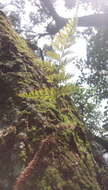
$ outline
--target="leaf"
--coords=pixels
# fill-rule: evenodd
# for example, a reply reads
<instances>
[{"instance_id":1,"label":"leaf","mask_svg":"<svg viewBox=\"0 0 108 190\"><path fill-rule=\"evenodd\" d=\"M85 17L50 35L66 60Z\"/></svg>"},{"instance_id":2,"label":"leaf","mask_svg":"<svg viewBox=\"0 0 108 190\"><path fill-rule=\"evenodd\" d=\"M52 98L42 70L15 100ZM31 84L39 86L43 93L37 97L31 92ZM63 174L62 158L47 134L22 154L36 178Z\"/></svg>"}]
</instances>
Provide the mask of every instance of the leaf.
<instances>
[{"instance_id":1,"label":"leaf","mask_svg":"<svg viewBox=\"0 0 108 190\"><path fill-rule=\"evenodd\" d=\"M60 55L51 51L47 51L46 54L48 56L52 58L53 59L59 60L60 59Z\"/></svg>"}]
</instances>

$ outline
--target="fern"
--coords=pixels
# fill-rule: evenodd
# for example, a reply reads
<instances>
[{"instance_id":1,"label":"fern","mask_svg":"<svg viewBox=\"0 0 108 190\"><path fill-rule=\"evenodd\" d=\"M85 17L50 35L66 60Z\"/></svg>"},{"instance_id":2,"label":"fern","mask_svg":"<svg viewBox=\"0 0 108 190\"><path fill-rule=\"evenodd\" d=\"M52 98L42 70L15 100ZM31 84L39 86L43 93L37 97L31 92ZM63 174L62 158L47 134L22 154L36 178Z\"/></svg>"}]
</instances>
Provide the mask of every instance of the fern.
<instances>
[{"instance_id":1,"label":"fern","mask_svg":"<svg viewBox=\"0 0 108 190\"><path fill-rule=\"evenodd\" d=\"M62 126L62 127L68 130L73 129L76 124L76 121L74 121L76 118L72 112L70 114L70 110L72 105L69 104L67 105L66 99L63 97L70 96L70 98L73 92L74 94L78 87L74 85L69 83L68 81L71 77L71 75L66 73L65 72L65 67L67 63L67 59L66 58L68 54L70 46L74 41L74 35L76 27L76 16L75 19L71 19L63 29L56 35L52 44L52 51L48 51L47 50L46 55L50 61L45 61L37 60L37 63L44 72L48 82L49 82L51 87L50 88L46 87L36 90L34 90L28 93L22 93L17 95L21 97L28 99L32 99L35 101L36 107L37 110L43 113L48 113L49 110L53 109L57 113L60 120L57 120L58 124L55 127L60 129L60 122ZM40 165L43 158L43 155L47 155L51 148L56 145L56 139L51 136L50 136L40 143L40 145L39 150L36 152L33 158L29 163L27 167L25 168L17 179L14 188L14 190L20 189L20 186L27 181L27 179L31 174L33 170L38 164L38 166ZM51 126L51 121L50 124Z\"/></svg>"},{"instance_id":2,"label":"fern","mask_svg":"<svg viewBox=\"0 0 108 190\"><path fill-rule=\"evenodd\" d=\"M37 63L41 68L44 72L48 82L51 83L52 88L44 88L37 90L32 91L28 93L25 93L19 94L20 97L34 99L36 103L36 106L39 110L44 112L46 110L50 108L56 108L58 107L57 103L58 99L60 96L63 97L67 95L70 96L79 88L74 85L69 83L68 81L71 77L71 75L65 72L65 67L67 63L68 59L67 58L70 51L69 49L70 47L74 42L75 36L74 36L76 28L77 18L77 16L76 15L74 19L69 19L68 23L66 25L55 37L52 43L52 50L50 51L46 51L46 57L48 61L44 61L38 60ZM76 12L77 14L77 10L76 8ZM77 3L78 5L78 0Z\"/></svg>"},{"instance_id":3,"label":"fern","mask_svg":"<svg viewBox=\"0 0 108 190\"><path fill-rule=\"evenodd\" d=\"M60 55L52 51L47 51L46 54L48 57L51 57L51 59L60 60Z\"/></svg>"},{"instance_id":4,"label":"fern","mask_svg":"<svg viewBox=\"0 0 108 190\"><path fill-rule=\"evenodd\" d=\"M65 97L66 96L70 96L77 91L78 91L79 87L76 87L76 85L71 84L67 84L63 86L60 86L59 91L59 96L61 96Z\"/></svg>"}]
</instances>

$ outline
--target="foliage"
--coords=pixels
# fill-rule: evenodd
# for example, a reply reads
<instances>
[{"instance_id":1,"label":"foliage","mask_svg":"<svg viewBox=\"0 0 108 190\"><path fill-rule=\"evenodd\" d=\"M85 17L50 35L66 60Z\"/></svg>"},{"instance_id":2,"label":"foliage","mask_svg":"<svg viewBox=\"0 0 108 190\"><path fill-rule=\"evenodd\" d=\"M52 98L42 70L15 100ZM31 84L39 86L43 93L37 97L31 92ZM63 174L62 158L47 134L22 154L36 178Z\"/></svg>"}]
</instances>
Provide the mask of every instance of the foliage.
<instances>
[{"instance_id":1,"label":"foliage","mask_svg":"<svg viewBox=\"0 0 108 190\"><path fill-rule=\"evenodd\" d=\"M97 91L100 98L100 99L104 98L108 98L107 93L107 83L108 85L107 76L107 71L108 63L107 65L108 59L107 50L108 46L107 29L102 28L96 35L91 38L91 43L88 45L92 47L90 49L89 47L88 56L87 65L89 65L89 67L92 72L91 74L90 72L90 77L88 79L88 83L90 83L97 86Z\"/></svg>"},{"instance_id":2,"label":"foliage","mask_svg":"<svg viewBox=\"0 0 108 190\"><path fill-rule=\"evenodd\" d=\"M81 62L81 61L77 64L81 65L78 67L81 69L81 73L82 75L79 81L80 84L84 84L88 86L90 89L94 90L94 96L93 94L94 100L98 105L101 104L103 105L104 111L106 113L101 113L103 114L103 118L100 123L102 124L103 121L103 127L107 126L107 113L108 109L107 106L104 108L104 104L107 104L108 96L108 92L107 88L108 84L108 61L108 44L107 29L106 27L102 27L102 28L96 30L93 32L92 30L92 35L89 35L88 42L87 60ZM91 96L93 96L92 95L90 92Z\"/></svg>"},{"instance_id":3,"label":"foliage","mask_svg":"<svg viewBox=\"0 0 108 190\"><path fill-rule=\"evenodd\" d=\"M39 63L42 69L43 69L46 76L47 80L51 85L51 87L47 88L46 87L41 89L35 90L28 93L19 94L19 96L25 98L29 99L34 99L36 103L36 107L42 112L46 112L50 109L59 109L59 101L61 97L65 97L67 96L71 97L73 93L78 90L78 86L75 86L75 85L68 82L68 81L71 77L71 75L66 73L65 72L66 58L64 61L64 55L65 49L70 47L70 38L71 40L75 31L76 25L74 20L69 20L68 24L57 34L54 39L52 44L53 50L51 51L46 52L47 60L49 59L49 62L43 61L38 61L38 65ZM65 39L64 37L65 35Z\"/></svg>"},{"instance_id":4,"label":"foliage","mask_svg":"<svg viewBox=\"0 0 108 190\"><path fill-rule=\"evenodd\" d=\"M89 88L80 87L82 88L79 88L77 92L72 95L73 100L76 106L80 112L81 116L82 116L82 120L83 120L90 131L96 134L97 133L99 133L100 129L100 125L102 116L103 116L100 110L99 103L101 101L99 101L97 96L95 94L96 90L88 87Z\"/></svg>"},{"instance_id":5,"label":"foliage","mask_svg":"<svg viewBox=\"0 0 108 190\"><path fill-rule=\"evenodd\" d=\"M103 126L102 125L103 129L103 136L104 134L107 138L108 130L108 105L107 107L108 103L108 99L106 103L107 103L107 104L104 109L104 113Z\"/></svg>"}]
</instances>

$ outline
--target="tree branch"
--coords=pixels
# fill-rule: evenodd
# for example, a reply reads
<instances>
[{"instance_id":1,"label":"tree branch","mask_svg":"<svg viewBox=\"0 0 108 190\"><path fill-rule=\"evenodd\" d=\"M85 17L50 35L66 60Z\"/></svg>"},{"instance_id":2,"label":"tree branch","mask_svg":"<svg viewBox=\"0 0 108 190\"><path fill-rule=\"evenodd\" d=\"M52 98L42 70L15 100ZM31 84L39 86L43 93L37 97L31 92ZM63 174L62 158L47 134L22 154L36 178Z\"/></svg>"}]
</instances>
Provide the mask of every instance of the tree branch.
<instances>
[{"instance_id":1,"label":"tree branch","mask_svg":"<svg viewBox=\"0 0 108 190\"><path fill-rule=\"evenodd\" d=\"M95 27L106 26L107 28L108 24L108 14L92 14L94 15L82 16L84 17L79 17L78 22L78 26L89 27Z\"/></svg>"},{"instance_id":2,"label":"tree branch","mask_svg":"<svg viewBox=\"0 0 108 190\"><path fill-rule=\"evenodd\" d=\"M54 19L55 23L55 25L49 24L47 28L47 32L51 35L53 35L58 32L62 27L63 29L63 25L64 27L68 21L68 19L63 17L59 16L55 9L53 5L53 3L51 3L51 0L40 0L42 6L45 11L45 9L47 10L46 13ZM108 24L108 14L92 14L94 15L83 16L78 18L78 25L76 26L81 27L94 27L107 26Z\"/></svg>"}]
</instances>

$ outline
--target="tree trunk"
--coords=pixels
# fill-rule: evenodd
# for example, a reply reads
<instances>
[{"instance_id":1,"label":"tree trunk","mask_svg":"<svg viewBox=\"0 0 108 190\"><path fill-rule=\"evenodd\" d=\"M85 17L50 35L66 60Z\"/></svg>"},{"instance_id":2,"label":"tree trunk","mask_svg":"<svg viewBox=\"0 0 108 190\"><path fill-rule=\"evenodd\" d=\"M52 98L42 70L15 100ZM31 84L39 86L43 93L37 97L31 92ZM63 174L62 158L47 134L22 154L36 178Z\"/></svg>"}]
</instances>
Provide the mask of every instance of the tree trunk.
<instances>
[{"instance_id":1,"label":"tree trunk","mask_svg":"<svg viewBox=\"0 0 108 190\"><path fill-rule=\"evenodd\" d=\"M0 136L0 189L5 190L10 190L14 189L21 190L36 190L34 189L43 190L67 190L100 190L100 185L98 184L97 177L98 167L95 162L88 142L86 138L86 132L85 127L80 118L76 109L71 100L67 97L61 98L61 102L59 101L61 109L57 110L51 109L41 112L38 110L39 104L36 108L36 102L33 100L28 100L17 95L22 92L29 92L34 89L39 89L45 87L49 88L53 85L48 82L43 70L40 65L39 61L28 47L25 41L21 39L15 31L11 27L4 14L0 10L0 89L1 93L0 98L0 125L1 129ZM62 116L65 110L67 110L65 113L68 118L69 114L70 124L66 125L66 126L62 124Z\"/></svg>"}]
</instances>

